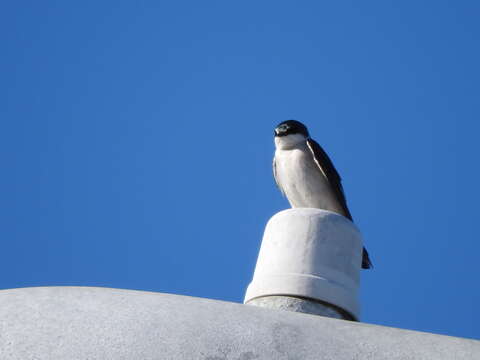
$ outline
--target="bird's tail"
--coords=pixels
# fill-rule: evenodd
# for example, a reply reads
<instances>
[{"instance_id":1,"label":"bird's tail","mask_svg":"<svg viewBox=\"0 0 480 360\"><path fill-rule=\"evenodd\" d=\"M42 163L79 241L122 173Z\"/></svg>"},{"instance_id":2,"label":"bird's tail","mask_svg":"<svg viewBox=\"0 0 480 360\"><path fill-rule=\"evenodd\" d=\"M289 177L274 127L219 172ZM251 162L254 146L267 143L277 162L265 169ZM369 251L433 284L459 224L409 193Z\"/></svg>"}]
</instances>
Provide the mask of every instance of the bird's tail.
<instances>
[{"instance_id":1,"label":"bird's tail","mask_svg":"<svg viewBox=\"0 0 480 360\"><path fill-rule=\"evenodd\" d=\"M369 269L373 268L373 265L369 257L369 255L365 247L363 247L362 260L362 269Z\"/></svg>"}]
</instances>

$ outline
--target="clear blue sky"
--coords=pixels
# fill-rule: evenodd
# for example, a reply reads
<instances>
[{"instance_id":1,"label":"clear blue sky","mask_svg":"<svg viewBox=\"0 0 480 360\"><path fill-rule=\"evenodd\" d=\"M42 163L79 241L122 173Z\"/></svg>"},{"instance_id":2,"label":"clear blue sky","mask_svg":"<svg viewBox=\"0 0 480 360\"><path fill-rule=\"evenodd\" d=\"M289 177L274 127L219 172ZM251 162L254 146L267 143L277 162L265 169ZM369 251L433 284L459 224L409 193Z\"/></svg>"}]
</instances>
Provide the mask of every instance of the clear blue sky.
<instances>
[{"instance_id":1,"label":"clear blue sky","mask_svg":"<svg viewBox=\"0 0 480 360\"><path fill-rule=\"evenodd\" d=\"M0 89L1 233L0 288L54 285L102 286L165 292L241 302L252 275L265 223L275 213L289 206L275 187L271 174L274 125L285 119L299 119L308 125L314 138L324 146L342 175L349 204L376 268L362 273L362 321L371 323L480 339L479 149L480 7L476 1L100 1L4 1L0 7L1 67Z\"/></svg>"}]
</instances>

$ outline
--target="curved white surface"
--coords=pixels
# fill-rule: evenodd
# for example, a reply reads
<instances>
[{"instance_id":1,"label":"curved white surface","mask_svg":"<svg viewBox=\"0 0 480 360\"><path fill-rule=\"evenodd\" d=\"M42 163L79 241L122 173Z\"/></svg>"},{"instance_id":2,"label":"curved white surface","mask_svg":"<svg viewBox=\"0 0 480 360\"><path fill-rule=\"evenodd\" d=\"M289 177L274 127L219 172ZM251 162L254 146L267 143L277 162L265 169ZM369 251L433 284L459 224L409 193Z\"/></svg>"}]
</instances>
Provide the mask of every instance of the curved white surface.
<instances>
[{"instance_id":1,"label":"curved white surface","mask_svg":"<svg viewBox=\"0 0 480 360\"><path fill-rule=\"evenodd\" d=\"M353 223L341 215L328 211L310 208L294 208L279 212L270 219L266 227L253 278L246 292L245 303L259 297L279 295L294 296L318 300L329 303L341 308L351 314L354 318L358 319L359 313L358 292L362 250L362 241L360 233Z\"/></svg>"},{"instance_id":2,"label":"curved white surface","mask_svg":"<svg viewBox=\"0 0 480 360\"><path fill-rule=\"evenodd\" d=\"M45 287L4 290L0 291L0 360L197 360L273 360L290 359L313 360L324 359L347 360L355 359L370 360L388 359L393 360L417 359L428 360L480 360L480 341L470 340L397 329L292 312L266 309L258 307L190 297L148 292L103 288Z\"/></svg>"}]
</instances>

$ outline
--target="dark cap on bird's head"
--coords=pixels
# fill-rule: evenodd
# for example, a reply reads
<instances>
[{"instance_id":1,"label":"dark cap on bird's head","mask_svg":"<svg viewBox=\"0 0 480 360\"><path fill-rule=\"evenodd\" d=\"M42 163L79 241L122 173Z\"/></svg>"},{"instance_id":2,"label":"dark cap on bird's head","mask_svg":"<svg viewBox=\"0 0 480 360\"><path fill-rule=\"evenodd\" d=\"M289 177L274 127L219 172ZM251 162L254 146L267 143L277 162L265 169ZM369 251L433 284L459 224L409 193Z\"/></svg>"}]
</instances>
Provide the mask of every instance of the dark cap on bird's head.
<instances>
[{"instance_id":1,"label":"dark cap on bird's head","mask_svg":"<svg viewBox=\"0 0 480 360\"><path fill-rule=\"evenodd\" d=\"M294 120L286 120L277 125L274 132L275 137L288 136L286 135L295 134L301 134L305 136L305 137L309 137L309 133L307 128L305 125L298 121Z\"/></svg>"}]
</instances>

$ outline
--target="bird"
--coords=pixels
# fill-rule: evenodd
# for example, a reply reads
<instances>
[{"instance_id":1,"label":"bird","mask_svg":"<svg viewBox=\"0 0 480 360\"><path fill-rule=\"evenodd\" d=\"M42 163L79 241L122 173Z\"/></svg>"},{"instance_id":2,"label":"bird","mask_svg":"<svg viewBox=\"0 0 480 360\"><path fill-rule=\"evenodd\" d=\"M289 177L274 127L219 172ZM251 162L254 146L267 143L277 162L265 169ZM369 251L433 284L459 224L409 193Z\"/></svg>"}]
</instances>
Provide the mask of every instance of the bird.
<instances>
[{"instance_id":1,"label":"bird","mask_svg":"<svg viewBox=\"0 0 480 360\"><path fill-rule=\"evenodd\" d=\"M273 160L273 173L276 184L293 208L318 208L334 212L343 216L353 222L352 216L348 208L340 176L326 152L316 141L312 139L306 126L298 120L287 120L278 124L274 131L275 153ZM373 267L367 251L364 246L362 256L362 269L369 269Z\"/></svg>"}]
</instances>

